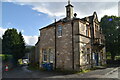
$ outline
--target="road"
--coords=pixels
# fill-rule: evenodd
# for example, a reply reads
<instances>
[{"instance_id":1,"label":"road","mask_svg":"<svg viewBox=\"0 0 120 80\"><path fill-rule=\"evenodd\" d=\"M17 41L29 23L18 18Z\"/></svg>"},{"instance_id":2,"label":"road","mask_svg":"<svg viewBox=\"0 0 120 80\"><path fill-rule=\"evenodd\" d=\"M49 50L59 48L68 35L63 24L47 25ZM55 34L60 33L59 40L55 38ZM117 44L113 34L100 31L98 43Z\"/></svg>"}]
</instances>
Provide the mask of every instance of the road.
<instances>
[{"instance_id":1,"label":"road","mask_svg":"<svg viewBox=\"0 0 120 80\"><path fill-rule=\"evenodd\" d=\"M0 73L2 73L2 57L0 55ZM0 74L0 80L2 78L2 74Z\"/></svg>"},{"instance_id":2,"label":"road","mask_svg":"<svg viewBox=\"0 0 120 80\"><path fill-rule=\"evenodd\" d=\"M95 70L85 73L70 74L65 74L53 72L47 71L39 71L37 70L31 71L27 69L27 66L22 66L24 67L18 67L14 69L7 72L3 72L3 78L118 78L118 73L120 70L117 70L120 68L116 67L118 68L108 68Z\"/></svg>"}]
</instances>

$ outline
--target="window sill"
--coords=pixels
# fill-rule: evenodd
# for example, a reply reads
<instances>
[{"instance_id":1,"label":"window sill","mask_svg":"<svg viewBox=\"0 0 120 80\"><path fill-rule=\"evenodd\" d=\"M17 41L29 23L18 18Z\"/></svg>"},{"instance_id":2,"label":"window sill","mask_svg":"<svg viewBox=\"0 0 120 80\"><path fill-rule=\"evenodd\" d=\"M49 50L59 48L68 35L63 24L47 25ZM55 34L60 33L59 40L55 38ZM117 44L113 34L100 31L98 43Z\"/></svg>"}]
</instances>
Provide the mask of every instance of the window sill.
<instances>
[{"instance_id":1,"label":"window sill","mask_svg":"<svg viewBox=\"0 0 120 80\"><path fill-rule=\"evenodd\" d=\"M59 38L63 36L58 36L58 38Z\"/></svg>"},{"instance_id":2,"label":"window sill","mask_svg":"<svg viewBox=\"0 0 120 80\"><path fill-rule=\"evenodd\" d=\"M48 61L42 61L46 63Z\"/></svg>"}]
</instances>

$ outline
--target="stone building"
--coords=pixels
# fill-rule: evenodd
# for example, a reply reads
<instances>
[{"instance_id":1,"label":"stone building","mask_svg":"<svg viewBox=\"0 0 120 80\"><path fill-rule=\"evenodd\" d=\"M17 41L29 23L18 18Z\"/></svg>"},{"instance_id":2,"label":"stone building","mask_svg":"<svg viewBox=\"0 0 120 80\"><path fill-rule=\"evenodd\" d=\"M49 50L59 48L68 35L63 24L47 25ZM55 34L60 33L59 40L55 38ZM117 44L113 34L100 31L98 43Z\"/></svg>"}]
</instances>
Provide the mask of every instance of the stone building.
<instances>
[{"instance_id":1,"label":"stone building","mask_svg":"<svg viewBox=\"0 0 120 80\"><path fill-rule=\"evenodd\" d=\"M35 59L35 63L39 63L39 56L40 52L39 48L40 44L39 41L40 43L40 37L38 37L38 41L35 45L35 57L34 55Z\"/></svg>"},{"instance_id":2,"label":"stone building","mask_svg":"<svg viewBox=\"0 0 120 80\"><path fill-rule=\"evenodd\" d=\"M64 7L66 7L66 17L55 22L45 27L40 29L40 39L37 44L38 46L39 44L39 59L40 67L42 67L42 64L45 63L53 63L53 68L56 69L56 68L68 70L79 70L85 68L90 68L94 66L102 65L106 63L105 48L104 43L105 39L103 33L102 35L102 30L99 24L98 18L96 12L93 13L93 15L83 18L77 18L77 13L73 14L73 5L70 4L70 1L68 1L68 5Z\"/></svg>"},{"instance_id":3,"label":"stone building","mask_svg":"<svg viewBox=\"0 0 120 80\"><path fill-rule=\"evenodd\" d=\"M31 46L30 48L30 52L28 56L30 61L30 63L35 64L39 64L39 60L40 56L39 58L40 51L39 47L40 45L39 46L40 42L40 37L38 37L38 40L36 44L34 45L36 46Z\"/></svg>"}]
</instances>

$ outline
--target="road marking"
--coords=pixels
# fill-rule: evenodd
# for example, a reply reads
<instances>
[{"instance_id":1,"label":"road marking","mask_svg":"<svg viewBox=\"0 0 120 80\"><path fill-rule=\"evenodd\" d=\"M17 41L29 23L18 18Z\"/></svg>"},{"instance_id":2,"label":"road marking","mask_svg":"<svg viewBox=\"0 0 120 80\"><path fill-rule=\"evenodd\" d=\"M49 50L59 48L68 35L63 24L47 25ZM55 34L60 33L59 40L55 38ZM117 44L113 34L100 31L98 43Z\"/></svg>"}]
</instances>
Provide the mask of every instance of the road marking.
<instances>
[{"instance_id":1,"label":"road marking","mask_svg":"<svg viewBox=\"0 0 120 80\"><path fill-rule=\"evenodd\" d=\"M104 75L107 75L112 74L117 71L118 71L118 67L109 72Z\"/></svg>"}]
</instances>

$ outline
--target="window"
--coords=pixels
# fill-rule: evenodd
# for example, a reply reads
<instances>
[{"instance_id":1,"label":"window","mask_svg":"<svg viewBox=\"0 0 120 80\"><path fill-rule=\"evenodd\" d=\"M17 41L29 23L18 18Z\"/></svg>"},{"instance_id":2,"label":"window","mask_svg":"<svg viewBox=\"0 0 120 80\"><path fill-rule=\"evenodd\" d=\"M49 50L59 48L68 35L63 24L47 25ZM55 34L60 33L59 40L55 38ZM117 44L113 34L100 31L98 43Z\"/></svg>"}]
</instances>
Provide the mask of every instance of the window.
<instances>
[{"instance_id":1,"label":"window","mask_svg":"<svg viewBox=\"0 0 120 80\"><path fill-rule=\"evenodd\" d=\"M57 33L58 37L61 37L62 35L62 26L60 24L58 27L58 32Z\"/></svg>"},{"instance_id":2,"label":"window","mask_svg":"<svg viewBox=\"0 0 120 80\"><path fill-rule=\"evenodd\" d=\"M87 54L87 64L91 63L90 62L90 54Z\"/></svg>"},{"instance_id":3,"label":"window","mask_svg":"<svg viewBox=\"0 0 120 80\"><path fill-rule=\"evenodd\" d=\"M89 55L90 51L90 48L87 48L87 52Z\"/></svg>"},{"instance_id":4,"label":"window","mask_svg":"<svg viewBox=\"0 0 120 80\"><path fill-rule=\"evenodd\" d=\"M86 36L88 36L88 30L86 30Z\"/></svg>"},{"instance_id":5,"label":"window","mask_svg":"<svg viewBox=\"0 0 120 80\"><path fill-rule=\"evenodd\" d=\"M95 60L95 53L93 53L92 56L93 56L93 60Z\"/></svg>"},{"instance_id":6,"label":"window","mask_svg":"<svg viewBox=\"0 0 120 80\"><path fill-rule=\"evenodd\" d=\"M95 30L99 30L99 28L96 24L95 27L96 25L95 29L96 28Z\"/></svg>"},{"instance_id":7,"label":"window","mask_svg":"<svg viewBox=\"0 0 120 80\"><path fill-rule=\"evenodd\" d=\"M86 28L86 36L89 36L89 30L87 25Z\"/></svg>"},{"instance_id":8,"label":"window","mask_svg":"<svg viewBox=\"0 0 120 80\"><path fill-rule=\"evenodd\" d=\"M81 24L81 31L83 31L84 33L85 29L85 25L83 24Z\"/></svg>"},{"instance_id":9,"label":"window","mask_svg":"<svg viewBox=\"0 0 120 80\"><path fill-rule=\"evenodd\" d=\"M49 62L53 63L53 56L52 49L49 49Z\"/></svg>"},{"instance_id":10,"label":"window","mask_svg":"<svg viewBox=\"0 0 120 80\"><path fill-rule=\"evenodd\" d=\"M43 61L47 61L47 50L45 49L43 49Z\"/></svg>"}]
</instances>

